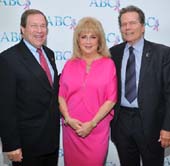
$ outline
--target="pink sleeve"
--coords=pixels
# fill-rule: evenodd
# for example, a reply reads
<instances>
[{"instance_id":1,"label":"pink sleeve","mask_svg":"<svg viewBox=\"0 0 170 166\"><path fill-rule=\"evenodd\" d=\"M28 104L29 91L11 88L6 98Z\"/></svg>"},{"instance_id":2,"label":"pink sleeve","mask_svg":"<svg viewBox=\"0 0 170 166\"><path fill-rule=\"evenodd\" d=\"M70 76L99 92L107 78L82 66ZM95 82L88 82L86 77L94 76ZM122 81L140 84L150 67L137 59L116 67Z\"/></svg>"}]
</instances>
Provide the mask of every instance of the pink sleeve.
<instances>
[{"instance_id":1,"label":"pink sleeve","mask_svg":"<svg viewBox=\"0 0 170 166\"><path fill-rule=\"evenodd\" d=\"M66 98L66 93L67 95L66 91L67 93L67 88L64 82L66 75L65 77L66 74L65 69L66 71L67 61L66 64L65 64L60 76L59 83L59 96L64 97L62 98Z\"/></svg>"}]
</instances>

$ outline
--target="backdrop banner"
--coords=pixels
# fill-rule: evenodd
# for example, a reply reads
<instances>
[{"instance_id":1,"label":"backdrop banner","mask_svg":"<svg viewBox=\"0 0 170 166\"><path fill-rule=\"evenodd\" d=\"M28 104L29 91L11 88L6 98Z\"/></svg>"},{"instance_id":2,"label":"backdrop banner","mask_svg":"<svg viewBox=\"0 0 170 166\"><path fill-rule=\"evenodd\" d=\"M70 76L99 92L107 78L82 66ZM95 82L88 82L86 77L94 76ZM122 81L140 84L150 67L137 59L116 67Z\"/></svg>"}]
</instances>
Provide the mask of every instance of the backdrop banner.
<instances>
[{"instance_id":1,"label":"backdrop banner","mask_svg":"<svg viewBox=\"0 0 170 166\"><path fill-rule=\"evenodd\" d=\"M55 58L58 71L61 72L66 61L71 57L72 51L72 43L73 32L76 25L79 20L83 17L87 16L91 16L96 18L100 20L103 26L105 31L105 35L108 47L110 47L119 43L122 42L120 31L119 33L118 18L119 10L123 7L130 5L135 5L139 7L144 11L146 18L145 27L146 31L145 34L145 38L154 42L161 43L170 46L170 37L166 34L170 34L170 23L168 17L166 17L170 15L169 5L170 7L170 0L156 0L158 1L152 0L102 0L74 0L70 1L66 0L59 1L51 0L46 1L38 0L0 0L0 52L6 49L19 42L21 38L20 31L20 19L21 15L25 10L33 8L41 10L47 17L48 21L48 27L49 29L47 41L46 45L53 50L55 54ZM106 166L118 166L120 165L117 152L114 145L110 140L109 145L109 149L106 162ZM5 153L2 153L2 146L0 142L0 166L9 166L10 164L5 155ZM63 159L63 151L62 142L60 140L59 166L64 166ZM170 150L167 148L165 156L165 166L170 166ZM62 141L62 132L61 134L61 139Z\"/></svg>"}]
</instances>

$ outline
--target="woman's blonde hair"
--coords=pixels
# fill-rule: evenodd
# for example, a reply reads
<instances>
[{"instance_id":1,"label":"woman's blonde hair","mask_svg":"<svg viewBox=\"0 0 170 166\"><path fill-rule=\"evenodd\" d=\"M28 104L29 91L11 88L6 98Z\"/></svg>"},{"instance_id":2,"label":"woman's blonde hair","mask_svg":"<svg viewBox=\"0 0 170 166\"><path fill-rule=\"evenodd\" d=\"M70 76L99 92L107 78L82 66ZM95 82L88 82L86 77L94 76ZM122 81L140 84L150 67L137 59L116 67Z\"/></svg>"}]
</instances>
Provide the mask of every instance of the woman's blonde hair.
<instances>
[{"instance_id":1,"label":"woman's blonde hair","mask_svg":"<svg viewBox=\"0 0 170 166\"><path fill-rule=\"evenodd\" d=\"M92 17L83 17L78 23L74 31L73 40L73 53L72 58L81 57L81 51L79 45L79 37L81 33L89 33L89 32L93 33L98 36L99 42L98 40L99 44L97 51L100 55L108 57L110 57L110 54L108 48L106 44L105 34L101 22L96 19Z\"/></svg>"}]
</instances>

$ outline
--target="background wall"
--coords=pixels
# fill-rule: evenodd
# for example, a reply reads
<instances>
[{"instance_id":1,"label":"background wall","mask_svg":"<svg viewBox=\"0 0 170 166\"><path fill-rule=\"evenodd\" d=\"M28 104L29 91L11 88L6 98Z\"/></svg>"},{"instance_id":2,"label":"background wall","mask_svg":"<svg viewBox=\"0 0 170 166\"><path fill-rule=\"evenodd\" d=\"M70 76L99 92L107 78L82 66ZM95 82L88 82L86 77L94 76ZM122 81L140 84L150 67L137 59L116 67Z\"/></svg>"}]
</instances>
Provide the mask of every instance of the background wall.
<instances>
[{"instance_id":1,"label":"background wall","mask_svg":"<svg viewBox=\"0 0 170 166\"><path fill-rule=\"evenodd\" d=\"M49 24L49 32L47 42L47 46L54 50L57 67L60 73L67 59L71 57L72 51L72 38L74 29L79 19L85 16L91 16L95 17L100 20L103 25L105 32L108 47L110 47L121 42L122 41L121 36L119 31L118 22L117 18L119 13L120 8L129 5L136 5L140 7L145 13L146 19L146 26L145 39L150 40L170 46L170 37L166 34L170 34L170 23L168 17L170 14L169 8L170 4L170 0L163 0L165 1L157 0L158 1L152 0L102 0L74 0L70 1L66 0L59 1L51 0L46 1L38 0L0 0L0 52L13 45L20 41L20 18L23 11L29 8L35 8L40 10L44 12L47 17ZM113 144L110 142L106 165L109 166L118 166L119 164L117 153ZM1 144L0 147L0 166L6 166L10 164L3 154L1 150ZM165 156L165 166L170 166L170 153L167 148ZM59 166L63 166L63 155L62 142L61 144L60 151Z\"/></svg>"}]
</instances>

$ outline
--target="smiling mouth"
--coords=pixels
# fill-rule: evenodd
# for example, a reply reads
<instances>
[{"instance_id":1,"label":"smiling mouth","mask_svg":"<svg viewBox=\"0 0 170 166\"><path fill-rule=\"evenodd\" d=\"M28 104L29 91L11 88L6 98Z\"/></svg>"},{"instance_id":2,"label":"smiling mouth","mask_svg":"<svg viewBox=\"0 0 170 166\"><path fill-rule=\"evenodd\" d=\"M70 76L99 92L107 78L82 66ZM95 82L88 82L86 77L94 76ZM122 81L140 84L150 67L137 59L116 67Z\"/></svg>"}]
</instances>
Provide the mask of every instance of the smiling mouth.
<instances>
[{"instance_id":1,"label":"smiling mouth","mask_svg":"<svg viewBox=\"0 0 170 166\"><path fill-rule=\"evenodd\" d=\"M126 36L130 36L134 34L133 32L126 32L125 34Z\"/></svg>"},{"instance_id":2,"label":"smiling mouth","mask_svg":"<svg viewBox=\"0 0 170 166\"><path fill-rule=\"evenodd\" d=\"M93 47L91 46L85 46L86 49L91 49Z\"/></svg>"}]
</instances>

